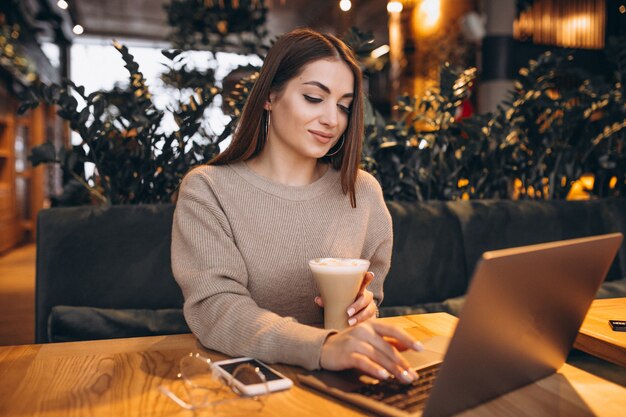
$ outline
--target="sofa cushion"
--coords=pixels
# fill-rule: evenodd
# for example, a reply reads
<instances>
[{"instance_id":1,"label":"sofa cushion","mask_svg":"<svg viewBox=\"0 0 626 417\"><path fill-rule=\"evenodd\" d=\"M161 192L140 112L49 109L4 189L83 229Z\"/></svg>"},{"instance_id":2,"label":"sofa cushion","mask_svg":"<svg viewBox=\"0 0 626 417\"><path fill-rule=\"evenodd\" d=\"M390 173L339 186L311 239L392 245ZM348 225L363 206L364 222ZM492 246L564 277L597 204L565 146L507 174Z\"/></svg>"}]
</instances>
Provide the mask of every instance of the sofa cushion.
<instances>
[{"instance_id":1,"label":"sofa cushion","mask_svg":"<svg viewBox=\"0 0 626 417\"><path fill-rule=\"evenodd\" d=\"M147 336L171 334L190 333L181 309L159 309L155 310L143 309L107 309L90 307L62 306L54 306L48 320L48 342L61 342Z\"/></svg>"},{"instance_id":2,"label":"sofa cushion","mask_svg":"<svg viewBox=\"0 0 626 417\"><path fill-rule=\"evenodd\" d=\"M440 302L423 303L409 306L396 306L382 307L380 310L380 317L387 317L405 315L419 314L443 312L451 314L458 317L459 316L467 296L463 295L458 297L454 297Z\"/></svg>"},{"instance_id":3,"label":"sofa cushion","mask_svg":"<svg viewBox=\"0 0 626 417\"><path fill-rule=\"evenodd\" d=\"M382 306L399 306L441 301L462 294L466 291L467 285L463 244L457 220L450 212L444 203L435 202L423 203L409 203L389 202L388 207L392 216L394 239L391 267L384 286L385 294Z\"/></svg>"},{"instance_id":4,"label":"sofa cushion","mask_svg":"<svg viewBox=\"0 0 626 417\"><path fill-rule=\"evenodd\" d=\"M595 298L619 298L626 297L626 277L620 280L607 281L602 284Z\"/></svg>"}]
</instances>

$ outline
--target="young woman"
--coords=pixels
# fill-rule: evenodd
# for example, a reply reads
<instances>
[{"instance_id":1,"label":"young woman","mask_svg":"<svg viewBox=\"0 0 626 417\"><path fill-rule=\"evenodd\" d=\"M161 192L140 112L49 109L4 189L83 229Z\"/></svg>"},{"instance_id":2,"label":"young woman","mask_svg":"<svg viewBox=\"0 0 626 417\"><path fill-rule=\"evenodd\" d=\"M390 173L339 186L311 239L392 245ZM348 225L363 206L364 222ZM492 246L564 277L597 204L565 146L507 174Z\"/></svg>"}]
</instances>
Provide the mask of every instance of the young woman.
<instances>
[{"instance_id":1,"label":"young woman","mask_svg":"<svg viewBox=\"0 0 626 417\"><path fill-rule=\"evenodd\" d=\"M339 370L356 367L378 378L387 378L392 374L406 383L417 377L397 350L420 349L420 344L402 330L373 320L383 296L383 281L389 269L392 243L391 219L385 205L379 184L372 176L358 169L363 131L362 74L354 57L345 44L335 37L301 28L281 36L268 53L258 79L251 92L230 146L207 165L193 170L183 179L175 212L172 241L172 268L185 297L184 312L189 326L204 346L234 356L251 356L272 363L279 362L317 369ZM323 320L322 308L308 265L308 260L322 257L366 258L372 264L357 299L347 312L352 327L340 332L319 328Z\"/></svg>"}]
</instances>

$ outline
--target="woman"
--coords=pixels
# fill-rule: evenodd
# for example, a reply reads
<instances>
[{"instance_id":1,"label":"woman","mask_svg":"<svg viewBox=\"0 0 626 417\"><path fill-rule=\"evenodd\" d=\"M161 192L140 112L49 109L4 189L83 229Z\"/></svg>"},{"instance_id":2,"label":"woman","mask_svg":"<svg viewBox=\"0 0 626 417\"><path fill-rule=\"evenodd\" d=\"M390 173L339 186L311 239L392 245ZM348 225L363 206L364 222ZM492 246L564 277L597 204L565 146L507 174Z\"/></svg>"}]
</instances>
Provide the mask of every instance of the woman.
<instances>
[{"instance_id":1,"label":"woman","mask_svg":"<svg viewBox=\"0 0 626 417\"><path fill-rule=\"evenodd\" d=\"M309 369L339 370L356 367L378 378L387 378L392 374L408 383L417 377L399 353L399 349L420 349L420 344L401 329L373 321L383 296L382 285L390 263L392 240L391 218L384 203L380 186L372 176L358 169L363 133L362 74L350 50L336 37L301 28L281 36L268 53L258 79L249 96L230 146L207 165L191 170L182 183L174 218L172 249L172 269L185 297L184 313L189 326L204 346L234 356L252 356L271 363L278 362L299 365ZM351 328L340 332L318 328L323 321L321 305L308 265L310 258L330 257L368 258L372 265L357 299L348 310Z\"/></svg>"}]
</instances>

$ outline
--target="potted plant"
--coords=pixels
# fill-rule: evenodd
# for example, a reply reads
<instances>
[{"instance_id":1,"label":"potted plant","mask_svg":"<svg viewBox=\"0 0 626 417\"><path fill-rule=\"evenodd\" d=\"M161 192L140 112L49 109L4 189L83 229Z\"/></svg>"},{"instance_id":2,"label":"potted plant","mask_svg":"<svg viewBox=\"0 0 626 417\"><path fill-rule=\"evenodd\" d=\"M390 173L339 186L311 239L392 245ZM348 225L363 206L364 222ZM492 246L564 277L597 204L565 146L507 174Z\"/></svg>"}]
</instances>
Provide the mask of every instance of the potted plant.
<instances>
[{"instance_id":1,"label":"potted plant","mask_svg":"<svg viewBox=\"0 0 626 417\"><path fill-rule=\"evenodd\" d=\"M191 91L187 99L176 103L170 109L178 129L168 133L161 128L165 112L156 108L139 67L125 46L115 43L116 49L120 52L129 72L129 88L106 92L98 91L86 95L84 88L66 80L62 85L39 84L28 90L28 96L19 108L20 113L37 106L40 101L59 106L58 114L69 122L70 128L80 135L83 142L68 149L57 149L49 142L34 149L30 158L34 166L40 163L59 163L68 180L66 189L74 190L73 197L60 202L85 203L90 199L103 204L127 204L171 202L183 175L192 167L209 159L219 151L219 143L230 135L233 125L229 124L219 136L210 132L202 124L203 112L220 92L211 79L206 79L204 85L194 85L192 91L185 83L181 86ZM169 75L185 60L181 50L162 52L170 61ZM94 163L95 169L93 176L85 177L84 162Z\"/></svg>"}]
</instances>

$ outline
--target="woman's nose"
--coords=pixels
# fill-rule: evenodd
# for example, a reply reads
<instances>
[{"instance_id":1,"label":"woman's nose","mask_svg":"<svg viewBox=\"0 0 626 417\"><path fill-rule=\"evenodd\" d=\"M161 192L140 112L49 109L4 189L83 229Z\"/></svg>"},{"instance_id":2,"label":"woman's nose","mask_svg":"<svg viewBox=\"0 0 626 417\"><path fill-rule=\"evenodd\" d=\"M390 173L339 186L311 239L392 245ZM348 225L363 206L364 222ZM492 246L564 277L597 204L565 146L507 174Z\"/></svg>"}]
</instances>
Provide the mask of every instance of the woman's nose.
<instances>
[{"instance_id":1,"label":"woman's nose","mask_svg":"<svg viewBox=\"0 0 626 417\"><path fill-rule=\"evenodd\" d=\"M335 127L338 122L338 111L337 106L325 106L324 110L320 118L320 122L324 125L331 127Z\"/></svg>"}]
</instances>

